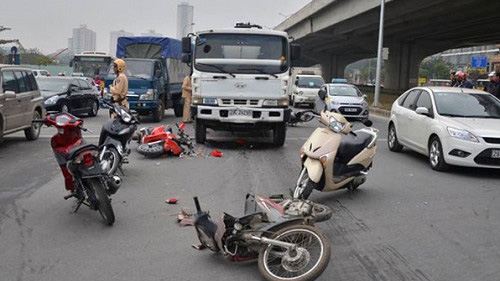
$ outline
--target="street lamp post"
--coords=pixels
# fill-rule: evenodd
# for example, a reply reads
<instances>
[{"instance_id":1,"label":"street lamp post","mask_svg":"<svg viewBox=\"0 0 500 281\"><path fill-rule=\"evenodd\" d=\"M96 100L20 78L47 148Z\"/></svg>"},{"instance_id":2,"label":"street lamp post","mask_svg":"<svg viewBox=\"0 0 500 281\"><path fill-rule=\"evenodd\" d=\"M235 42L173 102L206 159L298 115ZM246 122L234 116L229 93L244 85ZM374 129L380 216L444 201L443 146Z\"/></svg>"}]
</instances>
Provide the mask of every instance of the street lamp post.
<instances>
[{"instance_id":1,"label":"street lamp post","mask_svg":"<svg viewBox=\"0 0 500 281\"><path fill-rule=\"evenodd\" d=\"M379 32L378 45L377 56L376 73L375 90L373 106L379 106L380 87L381 71L382 52L383 44L383 30L384 16L385 4L385 0L381 0L381 8L380 15Z\"/></svg>"},{"instance_id":2,"label":"street lamp post","mask_svg":"<svg viewBox=\"0 0 500 281\"><path fill-rule=\"evenodd\" d=\"M194 21L193 23L192 21L191 23L184 25L182 31L184 37L186 34L185 30L186 28L186 27L195 25Z\"/></svg>"}]
</instances>

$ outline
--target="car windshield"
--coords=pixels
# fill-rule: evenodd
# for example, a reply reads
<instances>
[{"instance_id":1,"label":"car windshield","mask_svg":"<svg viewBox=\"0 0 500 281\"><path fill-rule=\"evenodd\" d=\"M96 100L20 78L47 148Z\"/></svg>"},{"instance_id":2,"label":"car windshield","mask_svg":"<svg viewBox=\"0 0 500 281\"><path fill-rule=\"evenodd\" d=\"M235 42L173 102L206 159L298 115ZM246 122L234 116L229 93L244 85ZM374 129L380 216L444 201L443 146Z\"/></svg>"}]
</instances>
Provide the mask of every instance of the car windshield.
<instances>
[{"instance_id":1,"label":"car windshield","mask_svg":"<svg viewBox=\"0 0 500 281\"><path fill-rule=\"evenodd\" d=\"M323 78L319 77L314 77L300 76L297 78L298 86L301 87L306 88L310 88L319 89L324 83L324 82Z\"/></svg>"},{"instance_id":2,"label":"car windshield","mask_svg":"<svg viewBox=\"0 0 500 281\"><path fill-rule=\"evenodd\" d=\"M446 92L435 92L434 95L437 111L440 115L454 117L477 118L500 118L500 100L496 99L493 95L487 94L450 93Z\"/></svg>"},{"instance_id":3,"label":"car windshield","mask_svg":"<svg viewBox=\"0 0 500 281\"><path fill-rule=\"evenodd\" d=\"M65 80L51 79L38 79L37 82L41 91L53 92L57 92L61 93L67 91L68 87L69 81ZM43 93L41 94L45 96L48 95L52 95L49 93L47 94Z\"/></svg>"},{"instance_id":4,"label":"car windshield","mask_svg":"<svg viewBox=\"0 0 500 281\"><path fill-rule=\"evenodd\" d=\"M330 91L329 95L332 96L350 96L357 97L361 96L361 94L356 88L349 86L335 86L331 85L330 87Z\"/></svg>"}]
</instances>

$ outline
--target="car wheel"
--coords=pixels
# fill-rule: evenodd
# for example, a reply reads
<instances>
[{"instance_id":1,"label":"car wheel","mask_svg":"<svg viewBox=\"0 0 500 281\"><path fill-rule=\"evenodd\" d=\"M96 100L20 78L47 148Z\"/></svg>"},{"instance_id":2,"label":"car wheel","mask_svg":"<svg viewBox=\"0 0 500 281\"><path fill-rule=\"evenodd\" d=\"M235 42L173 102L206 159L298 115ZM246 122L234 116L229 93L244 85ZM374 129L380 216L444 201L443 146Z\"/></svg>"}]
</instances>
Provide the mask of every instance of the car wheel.
<instances>
[{"instance_id":1,"label":"car wheel","mask_svg":"<svg viewBox=\"0 0 500 281\"><path fill-rule=\"evenodd\" d=\"M388 136L387 140L389 149L394 152L398 152L402 150L403 147L398 141L396 130L394 125L392 123L389 127Z\"/></svg>"},{"instance_id":2,"label":"car wheel","mask_svg":"<svg viewBox=\"0 0 500 281\"><path fill-rule=\"evenodd\" d=\"M89 116L92 117L96 116L98 113L99 108L99 104L97 100L94 100L92 103L92 105L89 112L88 113Z\"/></svg>"},{"instance_id":3,"label":"car wheel","mask_svg":"<svg viewBox=\"0 0 500 281\"><path fill-rule=\"evenodd\" d=\"M62 102L60 106L60 112L65 112L70 113L70 108L68 103L66 102Z\"/></svg>"},{"instance_id":4,"label":"car wheel","mask_svg":"<svg viewBox=\"0 0 500 281\"><path fill-rule=\"evenodd\" d=\"M38 138L40 134L42 124L40 123L31 122L31 127L30 127L24 130L25 135L26 139L30 141L38 139ZM42 118L40 113L39 112L35 110L33 114L33 120L38 120Z\"/></svg>"},{"instance_id":5,"label":"car wheel","mask_svg":"<svg viewBox=\"0 0 500 281\"><path fill-rule=\"evenodd\" d=\"M448 169L449 167L445 162L441 143L438 137L434 136L431 140L429 146L429 161L431 168L437 171L444 171Z\"/></svg>"},{"instance_id":6,"label":"car wheel","mask_svg":"<svg viewBox=\"0 0 500 281\"><path fill-rule=\"evenodd\" d=\"M4 140L3 133L3 121L4 120L0 119L0 144L2 144Z\"/></svg>"}]
</instances>

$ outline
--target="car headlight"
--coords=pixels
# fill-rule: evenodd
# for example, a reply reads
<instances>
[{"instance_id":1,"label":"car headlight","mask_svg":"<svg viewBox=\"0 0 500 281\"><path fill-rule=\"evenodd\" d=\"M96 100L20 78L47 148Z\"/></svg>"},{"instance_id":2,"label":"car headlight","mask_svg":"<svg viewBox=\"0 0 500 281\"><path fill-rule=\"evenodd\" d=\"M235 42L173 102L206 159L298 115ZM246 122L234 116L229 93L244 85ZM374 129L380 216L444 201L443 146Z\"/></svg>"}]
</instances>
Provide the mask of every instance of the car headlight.
<instances>
[{"instance_id":1,"label":"car headlight","mask_svg":"<svg viewBox=\"0 0 500 281\"><path fill-rule=\"evenodd\" d=\"M342 132L345 128L346 124L338 121L333 116L329 118L329 128L333 131L337 133L338 133Z\"/></svg>"},{"instance_id":2,"label":"car headlight","mask_svg":"<svg viewBox=\"0 0 500 281\"><path fill-rule=\"evenodd\" d=\"M338 105L341 103L339 102L334 100L330 100L330 103L333 105Z\"/></svg>"},{"instance_id":3,"label":"car headlight","mask_svg":"<svg viewBox=\"0 0 500 281\"><path fill-rule=\"evenodd\" d=\"M49 105L53 105L57 103L57 101L59 98L59 96L53 96L51 97L46 100L45 99L45 104Z\"/></svg>"},{"instance_id":4,"label":"car headlight","mask_svg":"<svg viewBox=\"0 0 500 281\"><path fill-rule=\"evenodd\" d=\"M303 91L299 91L298 93L299 95L303 95Z\"/></svg>"},{"instance_id":5,"label":"car headlight","mask_svg":"<svg viewBox=\"0 0 500 281\"><path fill-rule=\"evenodd\" d=\"M276 100L264 100L263 102L263 106L276 106L278 105L278 101Z\"/></svg>"},{"instance_id":6,"label":"car headlight","mask_svg":"<svg viewBox=\"0 0 500 281\"><path fill-rule=\"evenodd\" d=\"M145 94L141 94L140 96L140 100L153 100L154 98L154 90L150 88L149 90L148 88Z\"/></svg>"},{"instance_id":7,"label":"car headlight","mask_svg":"<svg viewBox=\"0 0 500 281\"><path fill-rule=\"evenodd\" d=\"M471 133L465 130L462 130L450 127L447 127L447 130L449 134L451 137L467 141L475 142L479 142L478 138L474 135Z\"/></svg>"},{"instance_id":8,"label":"car headlight","mask_svg":"<svg viewBox=\"0 0 500 281\"><path fill-rule=\"evenodd\" d=\"M363 108L368 107L368 103L365 101L364 100L361 104L361 105Z\"/></svg>"},{"instance_id":9,"label":"car headlight","mask_svg":"<svg viewBox=\"0 0 500 281\"><path fill-rule=\"evenodd\" d=\"M212 105L217 105L218 103L216 98L203 98L203 104Z\"/></svg>"},{"instance_id":10,"label":"car headlight","mask_svg":"<svg viewBox=\"0 0 500 281\"><path fill-rule=\"evenodd\" d=\"M120 114L123 121L127 123L131 121L132 120L132 116L125 110L126 109L120 108Z\"/></svg>"}]
</instances>

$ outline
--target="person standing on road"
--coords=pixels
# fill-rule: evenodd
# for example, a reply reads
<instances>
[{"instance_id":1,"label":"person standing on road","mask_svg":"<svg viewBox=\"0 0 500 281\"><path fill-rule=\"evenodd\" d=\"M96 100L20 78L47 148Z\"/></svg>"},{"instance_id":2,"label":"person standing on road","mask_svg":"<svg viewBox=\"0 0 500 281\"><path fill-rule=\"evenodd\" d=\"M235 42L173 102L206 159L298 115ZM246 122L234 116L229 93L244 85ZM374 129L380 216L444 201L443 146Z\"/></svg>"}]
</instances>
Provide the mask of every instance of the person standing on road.
<instances>
[{"instance_id":1,"label":"person standing on road","mask_svg":"<svg viewBox=\"0 0 500 281\"><path fill-rule=\"evenodd\" d=\"M500 72L491 72L489 75L490 80L487 86L486 91L492 94L498 98L500 99Z\"/></svg>"},{"instance_id":2,"label":"person standing on road","mask_svg":"<svg viewBox=\"0 0 500 281\"><path fill-rule=\"evenodd\" d=\"M191 123L190 109L191 105L192 95L192 85L191 80L192 70L189 75L184 78L182 86L182 98L184 98L183 118L183 122L186 123Z\"/></svg>"},{"instance_id":3,"label":"person standing on road","mask_svg":"<svg viewBox=\"0 0 500 281\"><path fill-rule=\"evenodd\" d=\"M450 86L452 87L456 87L455 86L457 83L456 73L455 71L451 71L450 74L450 78L451 82Z\"/></svg>"},{"instance_id":4,"label":"person standing on road","mask_svg":"<svg viewBox=\"0 0 500 281\"><path fill-rule=\"evenodd\" d=\"M469 81L468 81L466 77L467 77L466 73L460 71L456 73L457 78L457 82L454 86L454 87L467 88L472 89L473 87L472 83Z\"/></svg>"},{"instance_id":5,"label":"person standing on road","mask_svg":"<svg viewBox=\"0 0 500 281\"><path fill-rule=\"evenodd\" d=\"M125 62L121 59L116 59L113 63L114 72L117 76L110 87L110 91L113 102L121 106L129 108L128 107L127 95L128 89L128 79L124 73L126 66Z\"/></svg>"}]
</instances>

